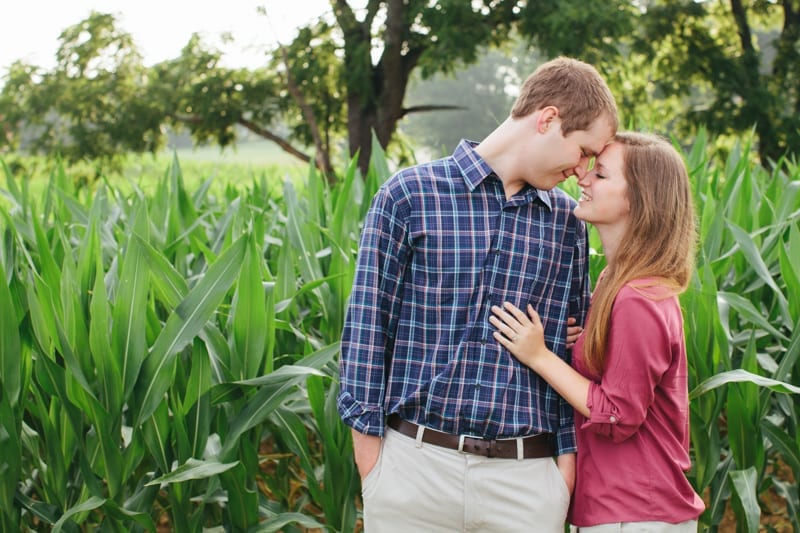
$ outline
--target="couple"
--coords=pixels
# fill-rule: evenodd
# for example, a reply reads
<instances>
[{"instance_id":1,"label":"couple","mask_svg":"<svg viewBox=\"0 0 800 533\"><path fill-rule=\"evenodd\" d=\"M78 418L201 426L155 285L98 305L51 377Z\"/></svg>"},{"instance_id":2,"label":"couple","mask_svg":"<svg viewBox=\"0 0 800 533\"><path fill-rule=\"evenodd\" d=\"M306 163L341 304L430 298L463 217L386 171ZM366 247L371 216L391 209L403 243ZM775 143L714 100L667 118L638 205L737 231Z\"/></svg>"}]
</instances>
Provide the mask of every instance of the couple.
<instances>
[{"instance_id":1,"label":"couple","mask_svg":"<svg viewBox=\"0 0 800 533\"><path fill-rule=\"evenodd\" d=\"M648 134L617 133L617 106L605 82L591 65L569 58L559 58L541 65L525 82L509 118L479 144L462 141L451 157L401 170L378 190L364 224L355 277L342 340L338 405L343 421L352 428L356 463L361 474L365 532L563 532L566 520L583 531L693 531L704 505L683 475L689 464L687 366L678 294L689 284L694 248L694 221L687 172L679 154L664 140ZM586 221L597 228L608 264L590 297ZM578 204L555 186L575 174L583 191Z\"/></svg>"}]
</instances>

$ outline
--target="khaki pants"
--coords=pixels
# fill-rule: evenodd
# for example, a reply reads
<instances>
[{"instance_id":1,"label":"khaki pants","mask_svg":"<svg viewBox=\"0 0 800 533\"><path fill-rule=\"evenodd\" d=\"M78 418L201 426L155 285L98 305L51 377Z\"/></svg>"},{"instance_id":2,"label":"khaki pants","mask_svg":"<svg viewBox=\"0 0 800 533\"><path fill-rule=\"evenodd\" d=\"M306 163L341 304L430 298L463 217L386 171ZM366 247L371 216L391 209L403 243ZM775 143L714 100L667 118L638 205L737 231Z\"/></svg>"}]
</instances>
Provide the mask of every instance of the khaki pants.
<instances>
[{"instance_id":1,"label":"khaki pants","mask_svg":"<svg viewBox=\"0 0 800 533\"><path fill-rule=\"evenodd\" d=\"M364 480L362 488L365 533L501 532L505 533L522 532L563 533L570 494L553 458L519 460L491 458L467 454L420 442L387 428L377 463Z\"/></svg>"}]
</instances>

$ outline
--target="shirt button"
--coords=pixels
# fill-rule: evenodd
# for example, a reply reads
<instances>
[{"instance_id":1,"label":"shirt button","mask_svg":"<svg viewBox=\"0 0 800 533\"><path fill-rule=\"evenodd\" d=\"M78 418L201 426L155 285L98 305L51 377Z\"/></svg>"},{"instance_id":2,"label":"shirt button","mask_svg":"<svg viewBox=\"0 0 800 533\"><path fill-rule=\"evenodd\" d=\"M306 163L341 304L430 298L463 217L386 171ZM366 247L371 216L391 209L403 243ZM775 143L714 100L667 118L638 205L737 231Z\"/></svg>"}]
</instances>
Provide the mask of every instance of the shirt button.
<instances>
[{"instance_id":1,"label":"shirt button","mask_svg":"<svg viewBox=\"0 0 800 533\"><path fill-rule=\"evenodd\" d=\"M611 423L616 423L617 421L617 419L614 415L610 416L609 421Z\"/></svg>"}]
</instances>

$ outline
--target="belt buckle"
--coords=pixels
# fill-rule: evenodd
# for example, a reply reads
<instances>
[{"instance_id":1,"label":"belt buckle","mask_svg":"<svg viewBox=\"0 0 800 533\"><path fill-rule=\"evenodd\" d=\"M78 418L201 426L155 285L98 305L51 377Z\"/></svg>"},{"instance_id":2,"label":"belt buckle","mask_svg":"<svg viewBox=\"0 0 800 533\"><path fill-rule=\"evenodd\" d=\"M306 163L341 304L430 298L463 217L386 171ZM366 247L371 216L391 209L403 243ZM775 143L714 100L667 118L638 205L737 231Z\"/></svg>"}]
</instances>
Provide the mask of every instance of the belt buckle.
<instances>
[{"instance_id":1,"label":"belt buckle","mask_svg":"<svg viewBox=\"0 0 800 533\"><path fill-rule=\"evenodd\" d=\"M457 451L460 453L466 453L463 449L464 444L466 436L462 433L459 437Z\"/></svg>"}]
</instances>

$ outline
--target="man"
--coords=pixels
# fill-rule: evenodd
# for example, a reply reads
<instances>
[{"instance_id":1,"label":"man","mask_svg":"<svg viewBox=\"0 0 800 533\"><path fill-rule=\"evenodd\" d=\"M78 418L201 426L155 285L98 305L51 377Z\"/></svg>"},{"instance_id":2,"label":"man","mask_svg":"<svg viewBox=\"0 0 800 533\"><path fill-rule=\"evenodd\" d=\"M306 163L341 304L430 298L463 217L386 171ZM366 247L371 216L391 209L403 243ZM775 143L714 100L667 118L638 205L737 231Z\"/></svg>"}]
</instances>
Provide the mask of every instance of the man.
<instances>
[{"instance_id":1,"label":"man","mask_svg":"<svg viewBox=\"0 0 800 533\"><path fill-rule=\"evenodd\" d=\"M585 173L590 158L601 152L618 127L616 101L594 67L570 58L558 58L540 66L525 82L509 117L479 144L463 140L450 157L398 171L376 194L364 225L355 278L343 334L340 364L341 388L338 402L341 419L353 429L355 459L361 478L366 533L390 531L562 531L574 480L575 448L572 408L543 381L492 339L491 306L507 300L524 309L529 303L541 313L548 347L566 361L567 317L584 319L589 293L586 231L572 213L575 202L555 186L571 175Z\"/></svg>"}]
</instances>

